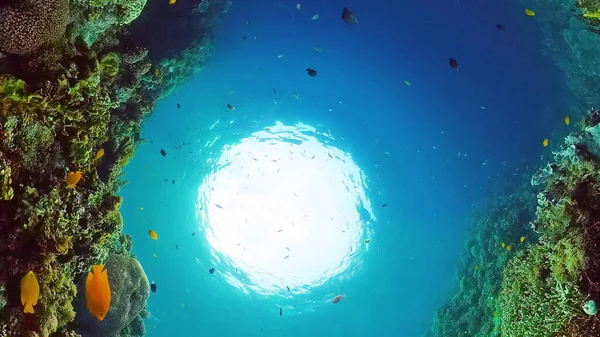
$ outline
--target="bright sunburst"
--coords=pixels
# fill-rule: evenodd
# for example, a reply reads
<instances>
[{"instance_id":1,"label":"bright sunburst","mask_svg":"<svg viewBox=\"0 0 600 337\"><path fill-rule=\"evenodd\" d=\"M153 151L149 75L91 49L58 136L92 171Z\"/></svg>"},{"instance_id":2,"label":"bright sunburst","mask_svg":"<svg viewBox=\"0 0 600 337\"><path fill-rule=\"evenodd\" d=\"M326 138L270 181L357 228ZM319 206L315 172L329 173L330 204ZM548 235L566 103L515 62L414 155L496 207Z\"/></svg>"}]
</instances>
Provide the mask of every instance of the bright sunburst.
<instances>
[{"instance_id":1,"label":"bright sunburst","mask_svg":"<svg viewBox=\"0 0 600 337\"><path fill-rule=\"evenodd\" d=\"M295 292L301 292L342 274L358 262L355 253L362 248L364 239L369 236L367 225L374 218L369 201L365 193L365 176L348 153L322 143L318 139L333 140L328 134L318 134L315 128L302 124L287 126L278 123L272 127L255 133L238 144L225 147L213 171L200 186L198 207L208 241L212 247L216 259L223 259L234 268L224 274L232 284L241 287L247 286L261 293L272 293L289 287Z\"/></svg>"}]
</instances>

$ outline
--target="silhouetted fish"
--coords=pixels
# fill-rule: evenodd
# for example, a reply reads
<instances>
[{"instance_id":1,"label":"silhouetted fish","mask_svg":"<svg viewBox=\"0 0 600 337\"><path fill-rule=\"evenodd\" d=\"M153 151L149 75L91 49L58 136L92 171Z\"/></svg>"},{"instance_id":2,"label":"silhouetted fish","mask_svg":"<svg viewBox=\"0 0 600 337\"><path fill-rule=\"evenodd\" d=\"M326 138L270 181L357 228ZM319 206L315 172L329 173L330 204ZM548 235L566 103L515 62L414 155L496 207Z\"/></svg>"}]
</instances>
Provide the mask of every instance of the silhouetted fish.
<instances>
[{"instance_id":1,"label":"silhouetted fish","mask_svg":"<svg viewBox=\"0 0 600 337\"><path fill-rule=\"evenodd\" d=\"M457 60L452 57L450 57L449 60L449 64L451 68L452 69L457 71L459 70L459 66Z\"/></svg>"},{"instance_id":2,"label":"silhouetted fish","mask_svg":"<svg viewBox=\"0 0 600 337\"><path fill-rule=\"evenodd\" d=\"M502 31L505 30L505 26L501 24L496 24L496 27L497 29Z\"/></svg>"},{"instance_id":3,"label":"silhouetted fish","mask_svg":"<svg viewBox=\"0 0 600 337\"><path fill-rule=\"evenodd\" d=\"M349 24L357 24L358 22L354 14L348 8L344 7L341 17L343 21Z\"/></svg>"},{"instance_id":4,"label":"silhouetted fish","mask_svg":"<svg viewBox=\"0 0 600 337\"><path fill-rule=\"evenodd\" d=\"M177 106L177 109L180 109L180 105L178 102L176 106Z\"/></svg>"},{"instance_id":5,"label":"silhouetted fish","mask_svg":"<svg viewBox=\"0 0 600 337\"><path fill-rule=\"evenodd\" d=\"M160 152L163 157L167 156L166 155L166 151L163 149L161 149Z\"/></svg>"},{"instance_id":6,"label":"silhouetted fish","mask_svg":"<svg viewBox=\"0 0 600 337\"><path fill-rule=\"evenodd\" d=\"M282 309L280 306L280 311L279 312L281 317L282 315Z\"/></svg>"},{"instance_id":7,"label":"silhouetted fish","mask_svg":"<svg viewBox=\"0 0 600 337\"><path fill-rule=\"evenodd\" d=\"M215 268L214 267L209 269L209 273L212 274L215 272Z\"/></svg>"},{"instance_id":8,"label":"silhouetted fish","mask_svg":"<svg viewBox=\"0 0 600 337\"><path fill-rule=\"evenodd\" d=\"M153 293L156 292L157 288L157 286L153 281L150 286L151 290Z\"/></svg>"},{"instance_id":9,"label":"silhouetted fish","mask_svg":"<svg viewBox=\"0 0 600 337\"><path fill-rule=\"evenodd\" d=\"M311 68L307 68L306 70L309 76L313 77L317 76L317 71Z\"/></svg>"}]
</instances>

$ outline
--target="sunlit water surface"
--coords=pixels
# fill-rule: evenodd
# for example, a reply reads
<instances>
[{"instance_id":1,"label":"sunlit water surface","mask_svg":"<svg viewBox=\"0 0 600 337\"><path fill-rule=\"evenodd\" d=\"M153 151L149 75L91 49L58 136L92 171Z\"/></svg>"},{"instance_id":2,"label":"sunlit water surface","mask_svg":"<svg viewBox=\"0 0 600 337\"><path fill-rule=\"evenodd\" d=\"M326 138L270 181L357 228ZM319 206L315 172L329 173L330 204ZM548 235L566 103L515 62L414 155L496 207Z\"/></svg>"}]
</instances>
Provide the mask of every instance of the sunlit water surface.
<instances>
[{"instance_id":1,"label":"sunlit water surface","mask_svg":"<svg viewBox=\"0 0 600 337\"><path fill-rule=\"evenodd\" d=\"M301 123L289 126L278 123L254 133L237 144L225 146L220 157L212 163L213 169L200 186L198 205L199 221L211 247L211 254L221 267L229 264L229 268L218 268L229 283L245 292L254 292L266 295L284 292L306 293L330 280L349 278L361 263L360 249L372 234L369 224L375 220L366 191L368 180L349 154L327 144L335 140L328 133L320 133L313 127Z\"/></svg>"}]
</instances>

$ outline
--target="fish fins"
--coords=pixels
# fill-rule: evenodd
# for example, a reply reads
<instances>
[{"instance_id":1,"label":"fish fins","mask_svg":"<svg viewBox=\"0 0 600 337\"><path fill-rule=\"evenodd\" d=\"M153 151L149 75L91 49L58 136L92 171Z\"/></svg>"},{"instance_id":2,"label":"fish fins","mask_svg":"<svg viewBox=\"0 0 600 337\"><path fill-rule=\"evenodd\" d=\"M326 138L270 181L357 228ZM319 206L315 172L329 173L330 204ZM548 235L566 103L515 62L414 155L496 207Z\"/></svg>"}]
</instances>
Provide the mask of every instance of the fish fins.
<instances>
[{"instance_id":1,"label":"fish fins","mask_svg":"<svg viewBox=\"0 0 600 337\"><path fill-rule=\"evenodd\" d=\"M35 313L32 305L30 302L28 302L25 304L24 311L22 312L26 313L33 314Z\"/></svg>"}]
</instances>

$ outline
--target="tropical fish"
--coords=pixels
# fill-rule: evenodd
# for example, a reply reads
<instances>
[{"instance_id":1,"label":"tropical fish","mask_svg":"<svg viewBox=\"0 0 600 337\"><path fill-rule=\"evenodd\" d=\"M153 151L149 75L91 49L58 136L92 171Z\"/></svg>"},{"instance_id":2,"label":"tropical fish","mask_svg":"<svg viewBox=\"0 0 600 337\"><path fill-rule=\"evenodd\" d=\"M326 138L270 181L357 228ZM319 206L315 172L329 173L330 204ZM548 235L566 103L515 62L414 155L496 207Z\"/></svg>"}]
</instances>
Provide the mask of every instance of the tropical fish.
<instances>
[{"instance_id":1,"label":"tropical fish","mask_svg":"<svg viewBox=\"0 0 600 337\"><path fill-rule=\"evenodd\" d=\"M320 15L317 14L312 16L312 20L318 20L320 16Z\"/></svg>"},{"instance_id":2,"label":"tropical fish","mask_svg":"<svg viewBox=\"0 0 600 337\"><path fill-rule=\"evenodd\" d=\"M276 56L278 57L276 58L280 58L279 59L284 57L284 54L280 54Z\"/></svg>"},{"instance_id":3,"label":"tropical fish","mask_svg":"<svg viewBox=\"0 0 600 337\"><path fill-rule=\"evenodd\" d=\"M156 67L154 74L155 72L155 75L157 78L160 74L160 70L157 68Z\"/></svg>"},{"instance_id":4,"label":"tropical fish","mask_svg":"<svg viewBox=\"0 0 600 337\"><path fill-rule=\"evenodd\" d=\"M280 316L282 316L282 309L281 306L279 312Z\"/></svg>"},{"instance_id":5,"label":"tropical fish","mask_svg":"<svg viewBox=\"0 0 600 337\"><path fill-rule=\"evenodd\" d=\"M294 97L297 99L299 99L299 95L295 90L294 92Z\"/></svg>"},{"instance_id":6,"label":"tropical fish","mask_svg":"<svg viewBox=\"0 0 600 337\"><path fill-rule=\"evenodd\" d=\"M155 260L156 258L156 254L154 254L152 255Z\"/></svg>"},{"instance_id":7,"label":"tropical fish","mask_svg":"<svg viewBox=\"0 0 600 337\"><path fill-rule=\"evenodd\" d=\"M236 110L235 107L230 104L227 104L227 108L230 110L235 111Z\"/></svg>"},{"instance_id":8,"label":"tropical fish","mask_svg":"<svg viewBox=\"0 0 600 337\"><path fill-rule=\"evenodd\" d=\"M209 273L212 274L215 272L215 268L214 267L209 269Z\"/></svg>"},{"instance_id":9,"label":"tropical fish","mask_svg":"<svg viewBox=\"0 0 600 337\"><path fill-rule=\"evenodd\" d=\"M322 49L317 47L313 47L313 50L318 53L323 51L322 50Z\"/></svg>"},{"instance_id":10,"label":"tropical fish","mask_svg":"<svg viewBox=\"0 0 600 337\"><path fill-rule=\"evenodd\" d=\"M33 306L37 305L40 290L39 289L39 284L35 275L32 271L30 271L22 277L20 286L21 290L21 302L24 307L23 312L33 314L34 310Z\"/></svg>"},{"instance_id":11,"label":"tropical fish","mask_svg":"<svg viewBox=\"0 0 600 337\"><path fill-rule=\"evenodd\" d=\"M286 286L286 287L289 293L291 290L289 286L288 286Z\"/></svg>"},{"instance_id":12,"label":"tropical fish","mask_svg":"<svg viewBox=\"0 0 600 337\"><path fill-rule=\"evenodd\" d=\"M139 210L142 211L145 209L142 207L140 207Z\"/></svg>"},{"instance_id":13,"label":"tropical fish","mask_svg":"<svg viewBox=\"0 0 600 337\"><path fill-rule=\"evenodd\" d=\"M502 31L505 30L505 26L501 24L496 24L496 27L497 29Z\"/></svg>"},{"instance_id":14,"label":"tropical fish","mask_svg":"<svg viewBox=\"0 0 600 337\"><path fill-rule=\"evenodd\" d=\"M178 103L176 105L178 110L179 108L180 110L181 105Z\"/></svg>"},{"instance_id":15,"label":"tropical fish","mask_svg":"<svg viewBox=\"0 0 600 337\"><path fill-rule=\"evenodd\" d=\"M369 243L371 242L371 239L366 239L364 242L368 244Z\"/></svg>"},{"instance_id":16,"label":"tropical fish","mask_svg":"<svg viewBox=\"0 0 600 337\"><path fill-rule=\"evenodd\" d=\"M341 15L341 19L348 24L356 24L358 23L357 19L353 13L348 8L344 7Z\"/></svg>"},{"instance_id":17,"label":"tropical fish","mask_svg":"<svg viewBox=\"0 0 600 337\"><path fill-rule=\"evenodd\" d=\"M107 271L104 267L104 265L94 265L88 274L86 280L85 290L86 302L89 312L96 318L101 321L105 318L110 308L111 294Z\"/></svg>"},{"instance_id":18,"label":"tropical fish","mask_svg":"<svg viewBox=\"0 0 600 337\"><path fill-rule=\"evenodd\" d=\"M457 60L455 58L451 57L449 59L449 64L451 68L452 69L457 71L459 70L459 66Z\"/></svg>"},{"instance_id":19,"label":"tropical fish","mask_svg":"<svg viewBox=\"0 0 600 337\"><path fill-rule=\"evenodd\" d=\"M95 159L96 161L102 158L105 152L103 148L101 148L96 152Z\"/></svg>"},{"instance_id":20,"label":"tropical fish","mask_svg":"<svg viewBox=\"0 0 600 337\"><path fill-rule=\"evenodd\" d=\"M526 238L523 236L520 238L520 241L521 243L525 241Z\"/></svg>"},{"instance_id":21,"label":"tropical fish","mask_svg":"<svg viewBox=\"0 0 600 337\"><path fill-rule=\"evenodd\" d=\"M150 237L154 240L157 240L158 239L158 235L157 234L154 230L150 229L148 232Z\"/></svg>"},{"instance_id":22,"label":"tropical fish","mask_svg":"<svg viewBox=\"0 0 600 337\"><path fill-rule=\"evenodd\" d=\"M169 5L172 5L176 3L176 0L169 0Z\"/></svg>"},{"instance_id":23,"label":"tropical fish","mask_svg":"<svg viewBox=\"0 0 600 337\"><path fill-rule=\"evenodd\" d=\"M565 116L564 119L564 123L567 125L571 124L570 123L570 118L569 116Z\"/></svg>"},{"instance_id":24,"label":"tropical fish","mask_svg":"<svg viewBox=\"0 0 600 337\"><path fill-rule=\"evenodd\" d=\"M338 295L334 297L332 301L333 304L337 303L341 301L343 297L343 295Z\"/></svg>"},{"instance_id":25,"label":"tropical fish","mask_svg":"<svg viewBox=\"0 0 600 337\"><path fill-rule=\"evenodd\" d=\"M504 247L506 246L504 242L502 242L501 245L502 248L506 248Z\"/></svg>"},{"instance_id":26,"label":"tropical fish","mask_svg":"<svg viewBox=\"0 0 600 337\"><path fill-rule=\"evenodd\" d=\"M299 2L296 6L296 7L299 11L301 9L301 5Z\"/></svg>"},{"instance_id":27,"label":"tropical fish","mask_svg":"<svg viewBox=\"0 0 600 337\"><path fill-rule=\"evenodd\" d=\"M157 286L155 282L153 280L150 285L151 290L154 294L156 292L157 288Z\"/></svg>"},{"instance_id":28,"label":"tropical fish","mask_svg":"<svg viewBox=\"0 0 600 337\"><path fill-rule=\"evenodd\" d=\"M317 71L311 68L307 68L306 70L308 75L312 77L318 76L317 75Z\"/></svg>"},{"instance_id":29,"label":"tropical fish","mask_svg":"<svg viewBox=\"0 0 600 337\"><path fill-rule=\"evenodd\" d=\"M163 157L166 157L166 151L163 149L161 149L160 152Z\"/></svg>"},{"instance_id":30,"label":"tropical fish","mask_svg":"<svg viewBox=\"0 0 600 337\"><path fill-rule=\"evenodd\" d=\"M478 270L479 269L479 265L476 265L475 268L475 270Z\"/></svg>"},{"instance_id":31,"label":"tropical fish","mask_svg":"<svg viewBox=\"0 0 600 337\"><path fill-rule=\"evenodd\" d=\"M405 85L410 86L412 86L412 83L410 81L406 80L404 81Z\"/></svg>"},{"instance_id":32,"label":"tropical fish","mask_svg":"<svg viewBox=\"0 0 600 337\"><path fill-rule=\"evenodd\" d=\"M526 8L525 13L526 15L531 17L535 16L535 12L533 10L527 9Z\"/></svg>"},{"instance_id":33,"label":"tropical fish","mask_svg":"<svg viewBox=\"0 0 600 337\"><path fill-rule=\"evenodd\" d=\"M549 140L546 138L545 138L542 143L544 147L547 147L549 144Z\"/></svg>"},{"instance_id":34,"label":"tropical fish","mask_svg":"<svg viewBox=\"0 0 600 337\"><path fill-rule=\"evenodd\" d=\"M513 246L509 245L507 247L506 245L506 250L509 251L511 251L512 247Z\"/></svg>"},{"instance_id":35,"label":"tropical fish","mask_svg":"<svg viewBox=\"0 0 600 337\"><path fill-rule=\"evenodd\" d=\"M386 203L384 204L382 204L381 207L383 208L387 207L388 204Z\"/></svg>"},{"instance_id":36,"label":"tropical fish","mask_svg":"<svg viewBox=\"0 0 600 337\"><path fill-rule=\"evenodd\" d=\"M66 181L67 187L72 188L74 188L81 179L82 177L82 172L80 171L76 171L74 172L70 172L67 174Z\"/></svg>"}]
</instances>

